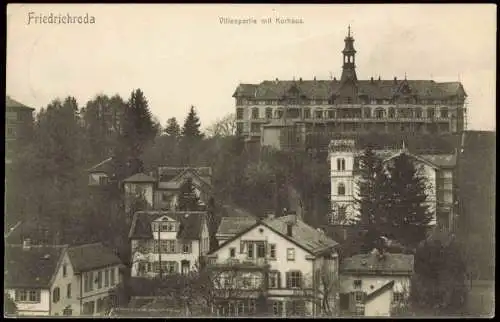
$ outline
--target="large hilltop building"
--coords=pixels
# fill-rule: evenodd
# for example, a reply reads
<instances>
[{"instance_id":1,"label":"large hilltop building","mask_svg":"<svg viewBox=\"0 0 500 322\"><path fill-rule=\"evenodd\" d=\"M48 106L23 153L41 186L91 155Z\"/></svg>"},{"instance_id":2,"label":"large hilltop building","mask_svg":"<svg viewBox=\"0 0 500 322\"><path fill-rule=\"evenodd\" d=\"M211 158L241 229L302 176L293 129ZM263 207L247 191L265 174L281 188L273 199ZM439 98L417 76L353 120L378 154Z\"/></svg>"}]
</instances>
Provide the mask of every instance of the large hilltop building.
<instances>
[{"instance_id":1,"label":"large hilltop building","mask_svg":"<svg viewBox=\"0 0 500 322\"><path fill-rule=\"evenodd\" d=\"M466 92L460 82L436 82L432 80L416 80L400 79L384 80L380 79L358 80L356 72L354 41L349 28L348 34L344 41L342 74L340 79L324 80L266 80L258 84L240 84L233 94L236 104L237 131L251 141L260 141L261 145L265 145L283 148L304 144L307 134L315 132L338 133L368 133L372 132L385 133L449 133L460 132L466 128Z\"/></svg>"}]
</instances>

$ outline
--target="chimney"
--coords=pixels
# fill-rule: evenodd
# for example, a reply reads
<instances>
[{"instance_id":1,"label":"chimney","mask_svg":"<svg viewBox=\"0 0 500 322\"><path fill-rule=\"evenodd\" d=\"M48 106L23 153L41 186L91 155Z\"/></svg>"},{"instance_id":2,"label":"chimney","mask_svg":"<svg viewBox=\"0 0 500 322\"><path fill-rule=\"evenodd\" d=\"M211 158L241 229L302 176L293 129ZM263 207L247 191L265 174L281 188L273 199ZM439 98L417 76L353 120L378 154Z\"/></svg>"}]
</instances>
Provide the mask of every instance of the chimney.
<instances>
[{"instance_id":1,"label":"chimney","mask_svg":"<svg viewBox=\"0 0 500 322\"><path fill-rule=\"evenodd\" d=\"M287 236L292 237L293 235L293 225L290 221L288 224L287 222Z\"/></svg>"},{"instance_id":2,"label":"chimney","mask_svg":"<svg viewBox=\"0 0 500 322\"><path fill-rule=\"evenodd\" d=\"M27 239L24 239L23 244L23 249L28 250L31 248L31 240L29 238L25 238Z\"/></svg>"},{"instance_id":3,"label":"chimney","mask_svg":"<svg viewBox=\"0 0 500 322\"><path fill-rule=\"evenodd\" d=\"M268 212L270 213L266 213L265 216L267 219L271 220L275 218L275 216L274 212Z\"/></svg>"},{"instance_id":4,"label":"chimney","mask_svg":"<svg viewBox=\"0 0 500 322\"><path fill-rule=\"evenodd\" d=\"M397 84L397 78L395 75L394 80L394 84Z\"/></svg>"},{"instance_id":5,"label":"chimney","mask_svg":"<svg viewBox=\"0 0 500 322\"><path fill-rule=\"evenodd\" d=\"M314 81L316 81L316 76L314 76Z\"/></svg>"},{"instance_id":6,"label":"chimney","mask_svg":"<svg viewBox=\"0 0 500 322\"><path fill-rule=\"evenodd\" d=\"M372 76L370 80L371 82L372 84L374 82L374 78Z\"/></svg>"},{"instance_id":7,"label":"chimney","mask_svg":"<svg viewBox=\"0 0 500 322\"><path fill-rule=\"evenodd\" d=\"M381 81L381 76L379 74L378 81Z\"/></svg>"},{"instance_id":8,"label":"chimney","mask_svg":"<svg viewBox=\"0 0 500 322\"><path fill-rule=\"evenodd\" d=\"M302 82L302 77L300 77L299 80L299 82Z\"/></svg>"}]
</instances>

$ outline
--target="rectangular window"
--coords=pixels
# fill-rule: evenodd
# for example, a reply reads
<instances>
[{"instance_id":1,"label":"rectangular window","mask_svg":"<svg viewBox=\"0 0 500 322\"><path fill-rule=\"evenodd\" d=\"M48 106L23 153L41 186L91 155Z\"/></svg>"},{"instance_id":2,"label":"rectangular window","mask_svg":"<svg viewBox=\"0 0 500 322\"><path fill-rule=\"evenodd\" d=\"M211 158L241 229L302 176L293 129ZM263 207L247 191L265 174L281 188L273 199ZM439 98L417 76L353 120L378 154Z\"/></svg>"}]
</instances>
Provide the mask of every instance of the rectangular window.
<instances>
[{"instance_id":1,"label":"rectangular window","mask_svg":"<svg viewBox=\"0 0 500 322\"><path fill-rule=\"evenodd\" d=\"M230 253L230 258L235 258L236 254L236 250L235 248L231 248L229 249Z\"/></svg>"},{"instance_id":2,"label":"rectangular window","mask_svg":"<svg viewBox=\"0 0 500 322\"><path fill-rule=\"evenodd\" d=\"M290 261L294 261L295 259L295 249L293 248L288 248L287 251L287 260Z\"/></svg>"},{"instance_id":3,"label":"rectangular window","mask_svg":"<svg viewBox=\"0 0 500 322\"><path fill-rule=\"evenodd\" d=\"M362 281L360 280L355 280L354 279L353 284L354 289L361 289L362 287Z\"/></svg>"},{"instance_id":4,"label":"rectangular window","mask_svg":"<svg viewBox=\"0 0 500 322\"><path fill-rule=\"evenodd\" d=\"M104 285L105 287L109 287L109 270L105 270L104 281Z\"/></svg>"},{"instance_id":5,"label":"rectangular window","mask_svg":"<svg viewBox=\"0 0 500 322\"><path fill-rule=\"evenodd\" d=\"M283 302L279 301L274 301L273 304L273 315L276 316L282 316L283 310Z\"/></svg>"},{"instance_id":6,"label":"rectangular window","mask_svg":"<svg viewBox=\"0 0 500 322\"><path fill-rule=\"evenodd\" d=\"M248 243L247 248L248 246L248 252L247 254L248 258L253 258L254 256L254 244L252 243Z\"/></svg>"},{"instance_id":7,"label":"rectangular window","mask_svg":"<svg viewBox=\"0 0 500 322\"><path fill-rule=\"evenodd\" d=\"M182 246L182 252L185 254L191 253L191 243L187 242L188 243L183 243Z\"/></svg>"},{"instance_id":8,"label":"rectangular window","mask_svg":"<svg viewBox=\"0 0 500 322\"><path fill-rule=\"evenodd\" d=\"M15 293L15 300L21 302L26 302L28 297L27 296L27 291L25 290L16 290Z\"/></svg>"},{"instance_id":9,"label":"rectangular window","mask_svg":"<svg viewBox=\"0 0 500 322\"><path fill-rule=\"evenodd\" d=\"M102 271L98 271L100 272L97 272L97 289L101 289L102 287Z\"/></svg>"},{"instance_id":10,"label":"rectangular window","mask_svg":"<svg viewBox=\"0 0 500 322\"><path fill-rule=\"evenodd\" d=\"M257 123L252 123L251 126L251 132L254 133L260 133L261 129L261 124Z\"/></svg>"},{"instance_id":11,"label":"rectangular window","mask_svg":"<svg viewBox=\"0 0 500 322\"><path fill-rule=\"evenodd\" d=\"M258 119L259 117L259 109L257 108L253 108L252 111L252 119Z\"/></svg>"},{"instance_id":12,"label":"rectangular window","mask_svg":"<svg viewBox=\"0 0 500 322\"><path fill-rule=\"evenodd\" d=\"M335 118L335 114L334 110L328 110L327 115L328 113L328 117L329 119L333 119Z\"/></svg>"},{"instance_id":13,"label":"rectangular window","mask_svg":"<svg viewBox=\"0 0 500 322\"><path fill-rule=\"evenodd\" d=\"M243 117L244 112L243 108L238 108L236 114L236 119L240 120L244 118Z\"/></svg>"},{"instance_id":14,"label":"rectangular window","mask_svg":"<svg viewBox=\"0 0 500 322\"><path fill-rule=\"evenodd\" d=\"M265 244L263 243L257 243L257 258L265 258Z\"/></svg>"},{"instance_id":15,"label":"rectangular window","mask_svg":"<svg viewBox=\"0 0 500 322\"><path fill-rule=\"evenodd\" d=\"M302 279L301 273L302 272L298 271L287 272L287 288L300 288Z\"/></svg>"},{"instance_id":16,"label":"rectangular window","mask_svg":"<svg viewBox=\"0 0 500 322\"><path fill-rule=\"evenodd\" d=\"M271 119L272 117L272 108L266 108L265 112L266 116L266 119Z\"/></svg>"},{"instance_id":17,"label":"rectangular window","mask_svg":"<svg viewBox=\"0 0 500 322\"><path fill-rule=\"evenodd\" d=\"M276 259L276 246L275 244L271 244L269 245L270 249L270 258L272 259Z\"/></svg>"},{"instance_id":18,"label":"rectangular window","mask_svg":"<svg viewBox=\"0 0 500 322\"><path fill-rule=\"evenodd\" d=\"M359 291L357 292L355 292L355 301L358 302L362 302L363 300L363 293Z\"/></svg>"},{"instance_id":19,"label":"rectangular window","mask_svg":"<svg viewBox=\"0 0 500 322\"><path fill-rule=\"evenodd\" d=\"M65 263L63 266L63 277L66 277L67 275L67 266Z\"/></svg>"},{"instance_id":20,"label":"rectangular window","mask_svg":"<svg viewBox=\"0 0 500 322\"><path fill-rule=\"evenodd\" d=\"M303 118L306 119L310 119L311 117L311 109L309 108L304 108L303 113Z\"/></svg>"},{"instance_id":21,"label":"rectangular window","mask_svg":"<svg viewBox=\"0 0 500 322\"><path fill-rule=\"evenodd\" d=\"M280 278L280 272L278 271L274 271L269 273L269 288L279 288L281 287Z\"/></svg>"},{"instance_id":22,"label":"rectangular window","mask_svg":"<svg viewBox=\"0 0 500 322\"><path fill-rule=\"evenodd\" d=\"M404 293L400 292L394 292L393 295L393 302L398 303L400 303L404 301Z\"/></svg>"},{"instance_id":23,"label":"rectangular window","mask_svg":"<svg viewBox=\"0 0 500 322\"><path fill-rule=\"evenodd\" d=\"M323 111L321 110L316 110L315 113L315 118L318 119L322 119Z\"/></svg>"},{"instance_id":24,"label":"rectangular window","mask_svg":"<svg viewBox=\"0 0 500 322\"><path fill-rule=\"evenodd\" d=\"M67 283L67 297L69 300L72 296L72 293L71 284L70 282L68 285Z\"/></svg>"},{"instance_id":25,"label":"rectangular window","mask_svg":"<svg viewBox=\"0 0 500 322\"><path fill-rule=\"evenodd\" d=\"M178 264L177 262L173 261L168 261L170 262L165 262L165 271L169 274L174 274L178 272L177 268ZM163 262L162 263L163 265Z\"/></svg>"},{"instance_id":26,"label":"rectangular window","mask_svg":"<svg viewBox=\"0 0 500 322\"><path fill-rule=\"evenodd\" d=\"M110 271L110 284L111 286L115 285L115 270L113 267Z\"/></svg>"}]
</instances>

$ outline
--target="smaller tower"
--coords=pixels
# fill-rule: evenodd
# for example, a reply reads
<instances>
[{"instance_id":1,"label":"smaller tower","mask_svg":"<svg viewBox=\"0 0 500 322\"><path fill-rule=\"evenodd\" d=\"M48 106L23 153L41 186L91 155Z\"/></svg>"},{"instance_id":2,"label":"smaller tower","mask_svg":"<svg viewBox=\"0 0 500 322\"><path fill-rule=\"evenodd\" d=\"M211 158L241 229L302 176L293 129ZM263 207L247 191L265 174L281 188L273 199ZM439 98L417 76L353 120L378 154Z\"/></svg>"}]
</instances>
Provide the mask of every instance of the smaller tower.
<instances>
[{"instance_id":1,"label":"smaller tower","mask_svg":"<svg viewBox=\"0 0 500 322\"><path fill-rule=\"evenodd\" d=\"M348 27L348 34L344 41L345 41L345 47L342 52L343 56L343 69L341 79L342 83L347 80L357 81L357 78L355 70L355 57L356 51L353 45L354 39L351 35L350 24Z\"/></svg>"},{"instance_id":2,"label":"smaller tower","mask_svg":"<svg viewBox=\"0 0 500 322\"><path fill-rule=\"evenodd\" d=\"M355 152L355 142L351 139L344 139L340 140L331 140L329 147L330 170L331 180L331 214L330 223L336 225L345 225L350 224L356 215L356 211L354 205L354 176L353 172Z\"/></svg>"}]
</instances>

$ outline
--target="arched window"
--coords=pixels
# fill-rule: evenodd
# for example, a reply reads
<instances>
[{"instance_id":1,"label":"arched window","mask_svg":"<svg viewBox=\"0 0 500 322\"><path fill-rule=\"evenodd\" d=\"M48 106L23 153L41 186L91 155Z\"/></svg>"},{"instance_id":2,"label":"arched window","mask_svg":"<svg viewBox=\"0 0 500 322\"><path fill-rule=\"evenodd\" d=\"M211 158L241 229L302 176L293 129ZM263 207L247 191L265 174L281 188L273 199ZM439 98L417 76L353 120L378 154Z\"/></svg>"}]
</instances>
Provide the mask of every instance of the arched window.
<instances>
[{"instance_id":1,"label":"arched window","mask_svg":"<svg viewBox=\"0 0 500 322\"><path fill-rule=\"evenodd\" d=\"M337 194L340 195L345 195L345 185L343 183L339 183L337 187Z\"/></svg>"},{"instance_id":2,"label":"arched window","mask_svg":"<svg viewBox=\"0 0 500 322\"><path fill-rule=\"evenodd\" d=\"M338 158L337 161L337 171L345 171L345 159L341 158Z\"/></svg>"}]
</instances>

